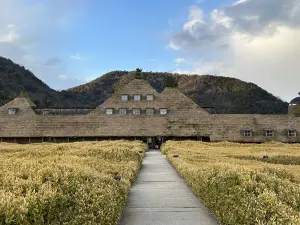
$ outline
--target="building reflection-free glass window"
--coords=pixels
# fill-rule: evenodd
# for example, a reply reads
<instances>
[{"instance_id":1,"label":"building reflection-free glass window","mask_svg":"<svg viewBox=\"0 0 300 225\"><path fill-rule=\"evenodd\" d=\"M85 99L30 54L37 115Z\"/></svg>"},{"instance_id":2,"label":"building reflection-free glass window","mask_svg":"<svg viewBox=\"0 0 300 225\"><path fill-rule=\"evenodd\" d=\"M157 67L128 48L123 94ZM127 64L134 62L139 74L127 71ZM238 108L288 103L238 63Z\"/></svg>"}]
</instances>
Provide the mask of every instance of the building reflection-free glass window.
<instances>
[{"instance_id":1,"label":"building reflection-free glass window","mask_svg":"<svg viewBox=\"0 0 300 225\"><path fill-rule=\"evenodd\" d=\"M167 113L167 109L160 109L160 115L166 115Z\"/></svg>"},{"instance_id":2,"label":"building reflection-free glass window","mask_svg":"<svg viewBox=\"0 0 300 225\"><path fill-rule=\"evenodd\" d=\"M296 137L297 135L296 131L295 130L291 130L289 131L288 132L288 137Z\"/></svg>"},{"instance_id":3,"label":"building reflection-free glass window","mask_svg":"<svg viewBox=\"0 0 300 225\"><path fill-rule=\"evenodd\" d=\"M119 114L122 115L126 115L127 114L127 110L125 109L119 109Z\"/></svg>"},{"instance_id":4,"label":"building reflection-free glass window","mask_svg":"<svg viewBox=\"0 0 300 225\"><path fill-rule=\"evenodd\" d=\"M16 109L14 108L9 108L8 110L8 114L11 115L15 115L16 113Z\"/></svg>"},{"instance_id":5,"label":"building reflection-free glass window","mask_svg":"<svg viewBox=\"0 0 300 225\"><path fill-rule=\"evenodd\" d=\"M274 137L274 131L272 130L266 130L265 133L266 137Z\"/></svg>"},{"instance_id":6,"label":"building reflection-free glass window","mask_svg":"<svg viewBox=\"0 0 300 225\"><path fill-rule=\"evenodd\" d=\"M128 101L128 95L123 94L122 96L121 94L121 101Z\"/></svg>"},{"instance_id":7,"label":"building reflection-free glass window","mask_svg":"<svg viewBox=\"0 0 300 225\"><path fill-rule=\"evenodd\" d=\"M113 109L106 109L105 111L106 115L112 115L113 113Z\"/></svg>"},{"instance_id":8,"label":"building reflection-free glass window","mask_svg":"<svg viewBox=\"0 0 300 225\"><path fill-rule=\"evenodd\" d=\"M141 99L141 95L134 95L133 99L134 97L134 101L140 101Z\"/></svg>"},{"instance_id":9,"label":"building reflection-free glass window","mask_svg":"<svg viewBox=\"0 0 300 225\"><path fill-rule=\"evenodd\" d=\"M154 115L154 110L155 109L150 108L146 109L146 115Z\"/></svg>"},{"instance_id":10,"label":"building reflection-free glass window","mask_svg":"<svg viewBox=\"0 0 300 225\"><path fill-rule=\"evenodd\" d=\"M147 102L148 101L153 101L154 100L154 96L150 94L148 95L146 95Z\"/></svg>"},{"instance_id":11,"label":"building reflection-free glass window","mask_svg":"<svg viewBox=\"0 0 300 225\"><path fill-rule=\"evenodd\" d=\"M141 111L140 109L133 109L133 115L140 115Z\"/></svg>"},{"instance_id":12,"label":"building reflection-free glass window","mask_svg":"<svg viewBox=\"0 0 300 225\"><path fill-rule=\"evenodd\" d=\"M252 136L252 131L250 130L244 130L244 135L245 137L249 137Z\"/></svg>"}]
</instances>

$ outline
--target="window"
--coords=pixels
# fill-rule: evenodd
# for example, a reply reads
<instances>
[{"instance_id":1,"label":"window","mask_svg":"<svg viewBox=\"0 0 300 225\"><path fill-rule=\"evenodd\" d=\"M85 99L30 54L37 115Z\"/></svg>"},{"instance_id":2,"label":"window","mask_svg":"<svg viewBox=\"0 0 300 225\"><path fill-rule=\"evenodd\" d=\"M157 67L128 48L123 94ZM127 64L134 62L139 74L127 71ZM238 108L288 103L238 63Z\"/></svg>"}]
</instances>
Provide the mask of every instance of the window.
<instances>
[{"instance_id":1,"label":"window","mask_svg":"<svg viewBox=\"0 0 300 225\"><path fill-rule=\"evenodd\" d=\"M150 94L146 95L147 102L148 101L153 101L154 97L153 95Z\"/></svg>"},{"instance_id":2,"label":"window","mask_svg":"<svg viewBox=\"0 0 300 225\"><path fill-rule=\"evenodd\" d=\"M244 130L244 135L245 137L249 137L252 136L252 131L250 130Z\"/></svg>"},{"instance_id":3,"label":"window","mask_svg":"<svg viewBox=\"0 0 300 225\"><path fill-rule=\"evenodd\" d=\"M113 109L106 109L105 111L106 115L112 115L113 113Z\"/></svg>"},{"instance_id":4,"label":"window","mask_svg":"<svg viewBox=\"0 0 300 225\"><path fill-rule=\"evenodd\" d=\"M146 109L146 115L154 115L154 110L155 109L150 108Z\"/></svg>"},{"instance_id":5,"label":"window","mask_svg":"<svg viewBox=\"0 0 300 225\"><path fill-rule=\"evenodd\" d=\"M296 137L297 136L297 132L294 130L289 130L288 133L288 137Z\"/></svg>"},{"instance_id":6,"label":"window","mask_svg":"<svg viewBox=\"0 0 300 225\"><path fill-rule=\"evenodd\" d=\"M141 95L134 95L133 99L135 100L133 101L140 101L141 99Z\"/></svg>"},{"instance_id":7,"label":"window","mask_svg":"<svg viewBox=\"0 0 300 225\"><path fill-rule=\"evenodd\" d=\"M274 131L272 130L266 130L265 132L265 136L268 137L274 137Z\"/></svg>"},{"instance_id":8,"label":"window","mask_svg":"<svg viewBox=\"0 0 300 225\"><path fill-rule=\"evenodd\" d=\"M160 115L166 115L167 113L167 109L160 109Z\"/></svg>"},{"instance_id":9,"label":"window","mask_svg":"<svg viewBox=\"0 0 300 225\"><path fill-rule=\"evenodd\" d=\"M122 96L121 94L121 101L128 101L128 95L123 94Z\"/></svg>"},{"instance_id":10,"label":"window","mask_svg":"<svg viewBox=\"0 0 300 225\"><path fill-rule=\"evenodd\" d=\"M8 110L8 114L11 115L15 115L16 113L16 109L14 108L9 108Z\"/></svg>"},{"instance_id":11,"label":"window","mask_svg":"<svg viewBox=\"0 0 300 225\"><path fill-rule=\"evenodd\" d=\"M133 109L133 115L140 115L141 111L140 109Z\"/></svg>"},{"instance_id":12,"label":"window","mask_svg":"<svg viewBox=\"0 0 300 225\"><path fill-rule=\"evenodd\" d=\"M127 113L127 109L126 109L122 108L124 109L119 109L119 114L122 115L126 115Z\"/></svg>"}]
</instances>

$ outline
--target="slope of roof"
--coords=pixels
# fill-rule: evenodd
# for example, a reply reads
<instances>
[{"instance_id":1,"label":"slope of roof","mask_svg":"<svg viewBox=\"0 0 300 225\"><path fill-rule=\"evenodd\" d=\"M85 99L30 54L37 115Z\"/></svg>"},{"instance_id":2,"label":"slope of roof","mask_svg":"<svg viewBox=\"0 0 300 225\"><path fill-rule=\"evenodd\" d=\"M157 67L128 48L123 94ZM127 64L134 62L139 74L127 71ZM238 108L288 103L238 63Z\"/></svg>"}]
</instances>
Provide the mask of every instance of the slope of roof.
<instances>
[{"instance_id":1,"label":"slope of roof","mask_svg":"<svg viewBox=\"0 0 300 225\"><path fill-rule=\"evenodd\" d=\"M164 101L168 103L168 106L172 106L172 107L177 109L178 110L187 110L185 111L193 110L197 110L203 114L210 114L205 110L201 108L201 107L188 97L181 92L178 88L173 88L167 87L161 94L162 97Z\"/></svg>"},{"instance_id":2,"label":"slope of roof","mask_svg":"<svg viewBox=\"0 0 300 225\"><path fill-rule=\"evenodd\" d=\"M147 81L140 79L135 79L131 81L131 82L121 89L117 91L108 99L101 105L97 108L110 107L114 108L116 107L123 108L121 107L125 107L136 108L134 107L142 108L153 107L154 105L158 106L162 102L159 94ZM155 95L154 96L154 101L131 101L132 96L137 95L141 95L144 99L147 94ZM121 101L121 96L122 94L129 95L129 101Z\"/></svg>"},{"instance_id":3,"label":"slope of roof","mask_svg":"<svg viewBox=\"0 0 300 225\"><path fill-rule=\"evenodd\" d=\"M2 106L1 108L32 108L37 106L30 100L30 99L22 97L18 97L13 100Z\"/></svg>"},{"instance_id":4,"label":"slope of roof","mask_svg":"<svg viewBox=\"0 0 300 225\"><path fill-rule=\"evenodd\" d=\"M119 93L132 95L130 94L142 94L146 92L150 92L148 93L151 94L157 93L155 89L146 81L142 79L135 79L133 80L120 90L116 92L116 94Z\"/></svg>"}]
</instances>

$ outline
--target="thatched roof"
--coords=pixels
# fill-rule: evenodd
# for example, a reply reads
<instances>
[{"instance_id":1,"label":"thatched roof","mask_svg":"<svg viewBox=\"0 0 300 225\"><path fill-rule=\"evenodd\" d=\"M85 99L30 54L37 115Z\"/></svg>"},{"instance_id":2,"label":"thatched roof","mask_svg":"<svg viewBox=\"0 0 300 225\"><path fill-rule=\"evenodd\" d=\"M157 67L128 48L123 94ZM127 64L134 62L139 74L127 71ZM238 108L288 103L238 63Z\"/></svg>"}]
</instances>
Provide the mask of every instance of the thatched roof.
<instances>
[{"instance_id":1,"label":"thatched roof","mask_svg":"<svg viewBox=\"0 0 300 225\"><path fill-rule=\"evenodd\" d=\"M122 108L139 108L143 109L150 108L164 108L165 106L165 102L162 98L160 94L148 83L145 80L141 79L135 79L132 81L122 89L118 91L110 98L97 108L113 108L117 109ZM142 100L140 101L133 101L132 98L135 95L142 95ZM150 94L154 96L154 100L153 101L149 101L145 100L146 95L147 95ZM124 94L129 96L129 101L122 101L120 96Z\"/></svg>"},{"instance_id":2,"label":"thatched roof","mask_svg":"<svg viewBox=\"0 0 300 225\"><path fill-rule=\"evenodd\" d=\"M168 105L168 106L173 108L174 110L174 112L178 112L179 110L188 111L190 112L192 110L205 115L209 115L207 111L203 109L180 91L178 88L173 88L167 87L161 94L161 96Z\"/></svg>"},{"instance_id":3,"label":"thatched roof","mask_svg":"<svg viewBox=\"0 0 300 225\"><path fill-rule=\"evenodd\" d=\"M259 130L274 124L281 129L284 137L285 129L296 129L300 127L300 118L293 117L286 115L271 116L267 115L211 115L178 90L177 88L167 88L160 94L155 91L145 80L139 79L135 79L122 89L117 91L115 94L101 105L87 114L81 115L38 115L32 108L36 106L28 99L24 98L17 98L10 102L0 108L0 138L5 137L111 137L168 136L209 136L216 140L222 140L222 138L233 140L238 140L240 137L240 132L243 128L258 129L254 132L262 132ZM156 114L151 116L144 113L137 116L130 113L126 115L120 115L116 113L112 115L105 115L105 108L112 108L117 110L124 107L128 109L139 108L143 110L147 108L159 109L164 108L168 109L168 115L163 115ZM18 108L16 115L8 115L8 108ZM132 96L137 94L142 95L141 101L133 101ZM121 101L121 94L129 95L131 98L127 101ZM145 97L148 93L154 96L153 101L146 100ZM256 141L261 139L252 139Z\"/></svg>"},{"instance_id":4,"label":"thatched roof","mask_svg":"<svg viewBox=\"0 0 300 225\"><path fill-rule=\"evenodd\" d=\"M22 97L18 97L16 98L5 105L2 107L9 108L25 108L30 107L32 108L37 106L30 100L30 99Z\"/></svg>"}]
</instances>

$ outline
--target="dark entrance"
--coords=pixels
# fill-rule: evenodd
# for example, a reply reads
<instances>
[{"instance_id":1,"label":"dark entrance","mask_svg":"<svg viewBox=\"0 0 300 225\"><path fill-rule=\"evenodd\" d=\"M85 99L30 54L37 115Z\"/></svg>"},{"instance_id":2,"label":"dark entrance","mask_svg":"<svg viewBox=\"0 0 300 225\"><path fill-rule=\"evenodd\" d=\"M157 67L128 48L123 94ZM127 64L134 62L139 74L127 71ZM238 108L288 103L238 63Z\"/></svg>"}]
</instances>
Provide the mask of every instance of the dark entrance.
<instances>
[{"instance_id":1,"label":"dark entrance","mask_svg":"<svg viewBox=\"0 0 300 225\"><path fill-rule=\"evenodd\" d=\"M161 137L148 137L147 140L148 148L151 149L160 149L161 146L163 142L163 138Z\"/></svg>"}]
</instances>

